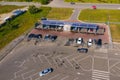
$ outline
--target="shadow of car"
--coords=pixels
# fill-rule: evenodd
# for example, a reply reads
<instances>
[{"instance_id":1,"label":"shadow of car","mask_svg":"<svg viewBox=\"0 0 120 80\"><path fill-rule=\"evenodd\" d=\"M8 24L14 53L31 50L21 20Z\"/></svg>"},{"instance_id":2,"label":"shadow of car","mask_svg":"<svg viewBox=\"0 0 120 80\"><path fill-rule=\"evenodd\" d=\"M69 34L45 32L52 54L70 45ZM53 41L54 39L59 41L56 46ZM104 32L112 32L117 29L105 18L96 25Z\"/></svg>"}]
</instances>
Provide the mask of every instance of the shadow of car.
<instances>
[{"instance_id":1,"label":"shadow of car","mask_svg":"<svg viewBox=\"0 0 120 80\"><path fill-rule=\"evenodd\" d=\"M88 51L88 49L86 48L79 48L76 50L80 53L87 53Z\"/></svg>"}]
</instances>

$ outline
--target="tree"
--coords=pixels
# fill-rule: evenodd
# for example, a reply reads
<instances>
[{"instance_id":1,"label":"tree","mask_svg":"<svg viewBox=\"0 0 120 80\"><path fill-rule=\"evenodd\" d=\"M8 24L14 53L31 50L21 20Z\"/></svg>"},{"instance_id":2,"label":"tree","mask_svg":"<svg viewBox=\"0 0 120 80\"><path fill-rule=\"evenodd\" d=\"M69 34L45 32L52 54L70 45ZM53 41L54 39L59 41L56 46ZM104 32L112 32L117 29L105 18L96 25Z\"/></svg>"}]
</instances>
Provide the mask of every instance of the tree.
<instances>
[{"instance_id":1,"label":"tree","mask_svg":"<svg viewBox=\"0 0 120 80\"><path fill-rule=\"evenodd\" d=\"M40 10L33 5L28 7L30 8L28 9L31 14L35 14L36 13Z\"/></svg>"},{"instance_id":2,"label":"tree","mask_svg":"<svg viewBox=\"0 0 120 80\"><path fill-rule=\"evenodd\" d=\"M28 2L32 2L32 0L25 0Z\"/></svg>"},{"instance_id":3,"label":"tree","mask_svg":"<svg viewBox=\"0 0 120 80\"><path fill-rule=\"evenodd\" d=\"M41 0L41 3L44 4L48 4L49 0Z\"/></svg>"}]
</instances>

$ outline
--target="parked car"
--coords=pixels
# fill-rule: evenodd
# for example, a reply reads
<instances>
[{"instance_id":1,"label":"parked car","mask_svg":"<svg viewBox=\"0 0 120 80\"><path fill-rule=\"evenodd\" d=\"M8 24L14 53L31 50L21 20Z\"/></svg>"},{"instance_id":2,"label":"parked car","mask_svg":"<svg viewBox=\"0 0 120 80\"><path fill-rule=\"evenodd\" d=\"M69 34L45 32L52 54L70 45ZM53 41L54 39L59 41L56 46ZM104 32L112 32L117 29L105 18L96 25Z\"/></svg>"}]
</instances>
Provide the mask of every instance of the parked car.
<instances>
[{"instance_id":1,"label":"parked car","mask_svg":"<svg viewBox=\"0 0 120 80\"><path fill-rule=\"evenodd\" d=\"M97 44L98 46L102 46L102 39L98 39Z\"/></svg>"},{"instance_id":2,"label":"parked car","mask_svg":"<svg viewBox=\"0 0 120 80\"><path fill-rule=\"evenodd\" d=\"M43 76L49 73L53 72L53 68L48 68L40 72L39 73L40 76Z\"/></svg>"},{"instance_id":3,"label":"parked car","mask_svg":"<svg viewBox=\"0 0 120 80\"><path fill-rule=\"evenodd\" d=\"M76 3L74 2L70 2L70 4L74 5Z\"/></svg>"},{"instance_id":4,"label":"parked car","mask_svg":"<svg viewBox=\"0 0 120 80\"><path fill-rule=\"evenodd\" d=\"M57 38L57 36L55 35L51 35L50 37L51 41L55 41Z\"/></svg>"},{"instance_id":5,"label":"parked car","mask_svg":"<svg viewBox=\"0 0 120 80\"><path fill-rule=\"evenodd\" d=\"M76 42L78 44L82 44L83 42L83 38L81 38L79 37Z\"/></svg>"},{"instance_id":6,"label":"parked car","mask_svg":"<svg viewBox=\"0 0 120 80\"><path fill-rule=\"evenodd\" d=\"M88 49L86 48L78 48L77 51L81 53L87 53L88 51Z\"/></svg>"},{"instance_id":7,"label":"parked car","mask_svg":"<svg viewBox=\"0 0 120 80\"><path fill-rule=\"evenodd\" d=\"M34 37L35 38L39 39L43 37L42 36L41 34L35 34Z\"/></svg>"},{"instance_id":8,"label":"parked car","mask_svg":"<svg viewBox=\"0 0 120 80\"><path fill-rule=\"evenodd\" d=\"M52 35L46 34L44 38L45 40L49 40L51 36Z\"/></svg>"},{"instance_id":9,"label":"parked car","mask_svg":"<svg viewBox=\"0 0 120 80\"><path fill-rule=\"evenodd\" d=\"M87 43L88 48L89 47L92 46L93 42L92 38L91 40L90 38Z\"/></svg>"},{"instance_id":10,"label":"parked car","mask_svg":"<svg viewBox=\"0 0 120 80\"><path fill-rule=\"evenodd\" d=\"M18 16L26 12L26 10L15 10L13 13L14 16Z\"/></svg>"},{"instance_id":11,"label":"parked car","mask_svg":"<svg viewBox=\"0 0 120 80\"><path fill-rule=\"evenodd\" d=\"M97 9L97 8L94 4L92 7L93 9Z\"/></svg>"},{"instance_id":12,"label":"parked car","mask_svg":"<svg viewBox=\"0 0 120 80\"><path fill-rule=\"evenodd\" d=\"M9 21L13 19L9 16L5 17L4 19L5 23L7 21Z\"/></svg>"}]
</instances>

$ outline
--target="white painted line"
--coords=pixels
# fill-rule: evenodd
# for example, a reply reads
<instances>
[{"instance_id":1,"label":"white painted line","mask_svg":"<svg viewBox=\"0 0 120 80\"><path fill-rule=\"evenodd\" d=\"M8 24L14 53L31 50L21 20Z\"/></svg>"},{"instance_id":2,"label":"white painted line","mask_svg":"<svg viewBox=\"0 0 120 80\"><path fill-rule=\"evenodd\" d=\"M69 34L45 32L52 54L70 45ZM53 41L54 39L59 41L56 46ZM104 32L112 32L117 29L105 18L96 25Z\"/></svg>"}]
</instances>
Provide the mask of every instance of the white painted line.
<instances>
[{"instance_id":1,"label":"white painted line","mask_svg":"<svg viewBox=\"0 0 120 80\"><path fill-rule=\"evenodd\" d=\"M48 80L52 80L60 75L61 74L58 74L54 76L48 79Z\"/></svg>"},{"instance_id":2,"label":"white painted line","mask_svg":"<svg viewBox=\"0 0 120 80\"><path fill-rule=\"evenodd\" d=\"M35 80L40 80L40 78L36 78Z\"/></svg>"},{"instance_id":3,"label":"white painted line","mask_svg":"<svg viewBox=\"0 0 120 80\"><path fill-rule=\"evenodd\" d=\"M93 76L91 77L96 78L102 80L102 79L109 80L109 77L97 76Z\"/></svg>"},{"instance_id":4,"label":"white painted line","mask_svg":"<svg viewBox=\"0 0 120 80\"><path fill-rule=\"evenodd\" d=\"M36 64L37 62L37 60L36 62L35 57L32 57L32 59Z\"/></svg>"},{"instance_id":5,"label":"white painted line","mask_svg":"<svg viewBox=\"0 0 120 80\"><path fill-rule=\"evenodd\" d=\"M118 66L115 66L119 71L120 69Z\"/></svg>"},{"instance_id":6,"label":"white painted line","mask_svg":"<svg viewBox=\"0 0 120 80\"><path fill-rule=\"evenodd\" d=\"M63 58L68 58L74 56L76 54L72 54L74 55L70 55Z\"/></svg>"},{"instance_id":7,"label":"white painted line","mask_svg":"<svg viewBox=\"0 0 120 80\"><path fill-rule=\"evenodd\" d=\"M67 60L69 64L73 67L74 67L70 61L66 58L66 62Z\"/></svg>"},{"instance_id":8,"label":"white painted line","mask_svg":"<svg viewBox=\"0 0 120 80\"><path fill-rule=\"evenodd\" d=\"M76 78L73 80L78 80L80 78Z\"/></svg>"},{"instance_id":9,"label":"white painted line","mask_svg":"<svg viewBox=\"0 0 120 80\"><path fill-rule=\"evenodd\" d=\"M92 80L100 80L102 79L92 78Z\"/></svg>"},{"instance_id":10,"label":"white painted line","mask_svg":"<svg viewBox=\"0 0 120 80\"><path fill-rule=\"evenodd\" d=\"M43 55L44 57L50 65L52 65L48 59L47 60L46 56Z\"/></svg>"},{"instance_id":11,"label":"white painted line","mask_svg":"<svg viewBox=\"0 0 120 80\"><path fill-rule=\"evenodd\" d=\"M18 67L21 67L25 64L26 60L25 60L22 62L21 63Z\"/></svg>"},{"instance_id":12,"label":"white painted line","mask_svg":"<svg viewBox=\"0 0 120 80\"><path fill-rule=\"evenodd\" d=\"M15 75L16 78L17 76L17 74L22 71L28 68L24 67L22 69L14 73ZM19 74L19 76L20 76L20 75Z\"/></svg>"},{"instance_id":13,"label":"white painted line","mask_svg":"<svg viewBox=\"0 0 120 80\"><path fill-rule=\"evenodd\" d=\"M38 57L41 63L43 63L43 62L40 57L42 56L38 55Z\"/></svg>"},{"instance_id":14,"label":"white painted line","mask_svg":"<svg viewBox=\"0 0 120 80\"><path fill-rule=\"evenodd\" d=\"M25 74L30 73L36 70L33 69L29 71L22 74L23 78ZM23 79L29 78L30 77L27 77Z\"/></svg>"},{"instance_id":15,"label":"white painted line","mask_svg":"<svg viewBox=\"0 0 120 80\"><path fill-rule=\"evenodd\" d=\"M110 73L107 71L96 70L94 68L93 73Z\"/></svg>"},{"instance_id":16,"label":"white painted line","mask_svg":"<svg viewBox=\"0 0 120 80\"><path fill-rule=\"evenodd\" d=\"M106 71L94 70L93 71L92 77L96 80L97 79L102 79L109 80L109 72Z\"/></svg>"},{"instance_id":17,"label":"white painted line","mask_svg":"<svg viewBox=\"0 0 120 80\"><path fill-rule=\"evenodd\" d=\"M66 80L66 78L70 77L68 76L63 77L61 80Z\"/></svg>"},{"instance_id":18,"label":"white painted line","mask_svg":"<svg viewBox=\"0 0 120 80\"><path fill-rule=\"evenodd\" d=\"M108 59L107 54L105 58L105 56L103 57L102 57L98 55L94 55L95 59L96 58Z\"/></svg>"},{"instance_id":19,"label":"white painted line","mask_svg":"<svg viewBox=\"0 0 120 80\"><path fill-rule=\"evenodd\" d=\"M83 60L90 57L91 56L88 56L83 58L79 60L78 59L78 63Z\"/></svg>"},{"instance_id":20,"label":"white painted line","mask_svg":"<svg viewBox=\"0 0 120 80\"><path fill-rule=\"evenodd\" d=\"M24 76L23 75L22 73L21 75L22 79L25 80Z\"/></svg>"},{"instance_id":21,"label":"white painted line","mask_svg":"<svg viewBox=\"0 0 120 80\"><path fill-rule=\"evenodd\" d=\"M67 66L64 62L63 64L65 68L66 67L67 69ZM57 59L60 59L60 62L64 61L63 60L59 58Z\"/></svg>"}]
</instances>

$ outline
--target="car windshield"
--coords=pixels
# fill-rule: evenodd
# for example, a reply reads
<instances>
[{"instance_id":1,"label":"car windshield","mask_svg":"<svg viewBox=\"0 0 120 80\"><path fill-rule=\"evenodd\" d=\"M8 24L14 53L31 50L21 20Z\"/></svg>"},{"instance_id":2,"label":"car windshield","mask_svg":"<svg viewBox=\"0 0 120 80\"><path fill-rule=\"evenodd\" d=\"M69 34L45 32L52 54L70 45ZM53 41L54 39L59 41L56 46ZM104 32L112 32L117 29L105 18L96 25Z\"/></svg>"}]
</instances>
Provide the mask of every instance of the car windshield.
<instances>
[{"instance_id":1,"label":"car windshield","mask_svg":"<svg viewBox=\"0 0 120 80\"><path fill-rule=\"evenodd\" d=\"M47 69L45 70L41 73L45 73L44 74L49 72L49 70Z\"/></svg>"}]
</instances>

